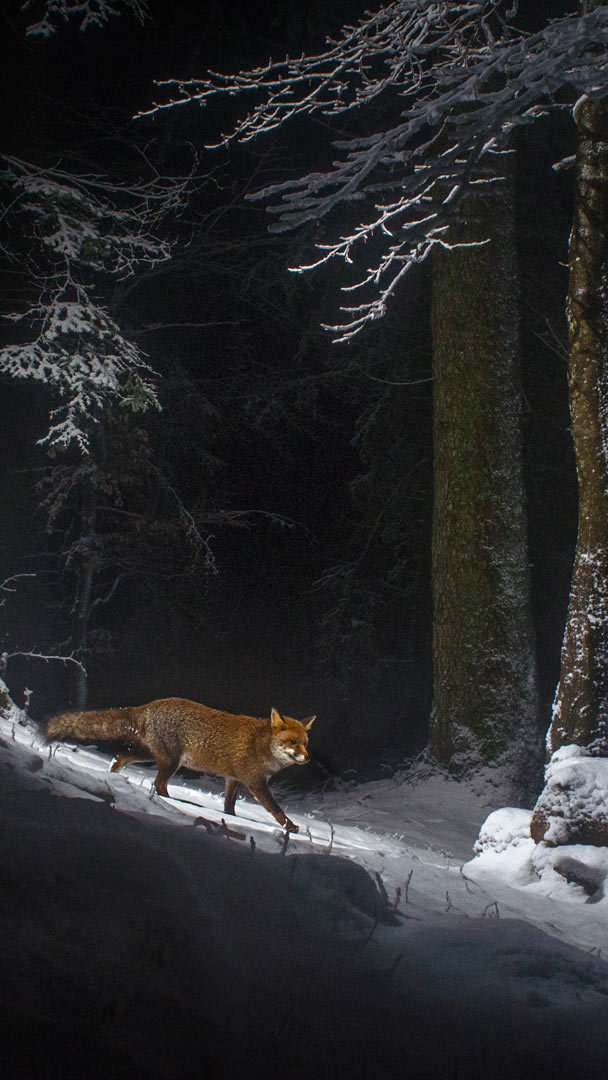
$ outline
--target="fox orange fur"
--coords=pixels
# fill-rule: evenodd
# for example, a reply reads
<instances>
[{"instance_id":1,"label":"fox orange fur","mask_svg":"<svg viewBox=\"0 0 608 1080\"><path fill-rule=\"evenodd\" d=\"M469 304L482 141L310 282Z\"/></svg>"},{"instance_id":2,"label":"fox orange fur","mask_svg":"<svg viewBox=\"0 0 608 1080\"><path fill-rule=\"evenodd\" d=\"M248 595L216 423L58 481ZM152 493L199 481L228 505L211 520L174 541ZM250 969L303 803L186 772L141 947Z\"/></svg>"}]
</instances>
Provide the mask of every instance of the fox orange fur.
<instances>
[{"instance_id":1,"label":"fox orange fur","mask_svg":"<svg viewBox=\"0 0 608 1080\"><path fill-rule=\"evenodd\" d=\"M209 771L225 777L225 813L234 814L238 790L244 785L287 832L298 832L298 827L285 815L268 788L268 778L288 765L307 763L308 732L316 717L300 721L280 714L274 707L268 720L242 715L234 715L185 699L167 697L139 706L60 714L50 719L47 726L47 738L72 738L78 741L116 741L125 743L127 748L114 759L111 769L116 772L130 762L145 761L152 755L158 770L154 783L158 795L168 796L167 783L180 766L199 771Z\"/></svg>"}]
</instances>

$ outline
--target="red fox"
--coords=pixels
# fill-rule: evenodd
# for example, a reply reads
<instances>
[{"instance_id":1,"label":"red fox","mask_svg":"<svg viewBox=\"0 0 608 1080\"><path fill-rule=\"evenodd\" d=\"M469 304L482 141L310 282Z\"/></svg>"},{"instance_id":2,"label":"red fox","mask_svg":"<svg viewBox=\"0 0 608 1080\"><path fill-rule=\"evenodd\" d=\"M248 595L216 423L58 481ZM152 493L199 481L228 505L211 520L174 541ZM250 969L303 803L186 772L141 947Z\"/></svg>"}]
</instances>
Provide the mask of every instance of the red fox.
<instances>
[{"instance_id":1,"label":"red fox","mask_svg":"<svg viewBox=\"0 0 608 1080\"><path fill-rule=\"evenodd\" d=\"M286 766L308 762L308 732L316 717L312 716L301 722L271 709L270 719L259 719L244 715L232 715L186 699L166 698L139 706L60 714L50 719L47 726L47 739L71 738L81 741L119 741L127 744L127 749L113 760L111 771L118 771L130 762L154 759L157 767L154 785L158 795L168 797L167 782L181 765L197 771L209 771L225 777L225 813L233 815L239 789L244 786L287 832L298 832L298 827L284 813L269 790L267 779Z\"/></svg>"}]
</instances>

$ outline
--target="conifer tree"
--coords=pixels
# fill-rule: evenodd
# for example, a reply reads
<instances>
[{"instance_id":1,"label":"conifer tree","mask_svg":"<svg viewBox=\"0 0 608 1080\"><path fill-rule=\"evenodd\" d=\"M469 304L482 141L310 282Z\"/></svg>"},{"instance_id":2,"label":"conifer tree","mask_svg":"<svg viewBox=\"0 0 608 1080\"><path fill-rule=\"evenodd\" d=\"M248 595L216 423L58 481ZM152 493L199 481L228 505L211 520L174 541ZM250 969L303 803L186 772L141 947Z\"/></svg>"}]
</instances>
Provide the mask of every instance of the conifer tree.
<instances>
[{"instance_id":1,"label":"conifer tree","mask_svg":"<svg viewBox=\"0 0 608 1080\"><path fill-rule=\"evenodd\" d=\"M569 282L567 308L569 331L569 400L578 479L579 524L565 635L562 650L561 671L548 738L549 753L568 743L588 746L592 753L608 757L608 105L605 100L584 95L574 109L577 132L574 218L569 250ZM581 15L606 6L602 0L584 0L580 6Z\"/></svg>"}]
</instances>

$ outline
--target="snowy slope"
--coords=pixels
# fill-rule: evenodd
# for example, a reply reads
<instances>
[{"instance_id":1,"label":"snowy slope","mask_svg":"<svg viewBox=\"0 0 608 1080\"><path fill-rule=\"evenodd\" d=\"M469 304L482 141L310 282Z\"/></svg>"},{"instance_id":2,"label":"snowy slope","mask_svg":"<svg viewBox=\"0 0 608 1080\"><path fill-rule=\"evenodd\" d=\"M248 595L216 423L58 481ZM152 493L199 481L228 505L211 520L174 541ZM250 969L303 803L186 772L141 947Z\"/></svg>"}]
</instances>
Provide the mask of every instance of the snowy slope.
<instances>
[{"instance_id":1,"label":"snowy slope","mask_svg":"<svg viewBox=\"0 0 608 1080\"><path fill-rule=\"evenodd\" d=\"M511 835L523 821L512 811L487 833L483 852L473 860L473 844L491 809L487 789L471 790L437 775L403 774L386 781L297 797L286 788L278 798L301 828L287 843L265 811L247 798L223 827L221 786L207 777L171 784L169 801L151 795L152 769L134 765L118 775L108 773L109 758L93 749L45 748L36 730L14 709L0 719L1 891L3 1058L7 1077L108 1077L127 1068L132 1077L182 1077L187 1069L223 1076L259 1065L282 1076L403 1076L424 1078L564 1077L594 1080L604 1075L608 1043L607 908L601 881L593 897L549 868L532 871L531 841Z\"/></svg>"}]
</instances>

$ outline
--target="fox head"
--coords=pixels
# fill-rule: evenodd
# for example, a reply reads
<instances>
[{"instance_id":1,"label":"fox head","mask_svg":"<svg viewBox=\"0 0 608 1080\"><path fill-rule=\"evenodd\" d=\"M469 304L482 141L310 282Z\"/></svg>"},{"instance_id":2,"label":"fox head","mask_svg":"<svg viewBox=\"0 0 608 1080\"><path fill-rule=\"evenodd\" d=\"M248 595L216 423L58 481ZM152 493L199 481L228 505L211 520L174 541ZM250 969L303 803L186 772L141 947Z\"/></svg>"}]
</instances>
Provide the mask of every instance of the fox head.
<instances>
[{"instance_id":1,"label":"fox head","mask_svg":"<svg viewBox=\"0 0 608 1080\"><path fill-rule=\"evenodd\" d=\"M301 765L307 763L309 759L307 748L308 738L308 731L317 717L313 716L301 721L280 714L276 709L272 707L270 719L272 735L271 743L273 756L276 762L282 767L295 764Z\"/></svg>"}]
</instances>

